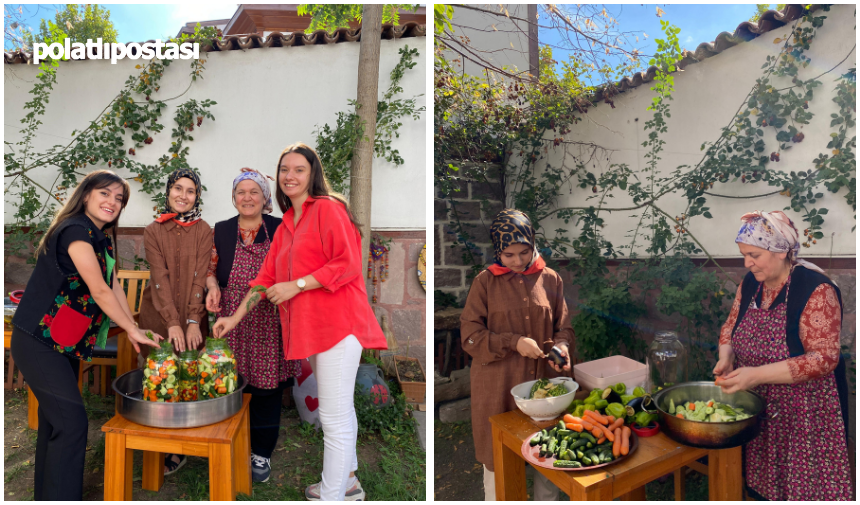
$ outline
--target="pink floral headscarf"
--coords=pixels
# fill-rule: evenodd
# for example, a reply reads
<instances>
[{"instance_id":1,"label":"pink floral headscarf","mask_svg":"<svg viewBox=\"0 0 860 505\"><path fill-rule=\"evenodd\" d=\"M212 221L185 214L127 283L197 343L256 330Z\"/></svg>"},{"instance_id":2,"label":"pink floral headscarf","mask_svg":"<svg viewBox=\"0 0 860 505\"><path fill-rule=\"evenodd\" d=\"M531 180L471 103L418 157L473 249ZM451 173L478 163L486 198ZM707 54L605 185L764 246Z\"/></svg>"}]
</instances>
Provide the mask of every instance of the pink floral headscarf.
<instances>
[{"instance_id":1,"label":"pink floral headscarf","mask_svg":"<svg viewBox=\"0 0 860 505\"><path fill-rule=\"evenodd\" d=\"M767 212L763 211L755 211L744 215L740 218L743 223L739 231L735 242L753 246L773 252L784 253L793 252L793 264L799 264L809 269L824 273L822 269L811 263L797 258L800 249L799 232L793 223L784 212L780 211Z\"/></svg>"}]
</instances>

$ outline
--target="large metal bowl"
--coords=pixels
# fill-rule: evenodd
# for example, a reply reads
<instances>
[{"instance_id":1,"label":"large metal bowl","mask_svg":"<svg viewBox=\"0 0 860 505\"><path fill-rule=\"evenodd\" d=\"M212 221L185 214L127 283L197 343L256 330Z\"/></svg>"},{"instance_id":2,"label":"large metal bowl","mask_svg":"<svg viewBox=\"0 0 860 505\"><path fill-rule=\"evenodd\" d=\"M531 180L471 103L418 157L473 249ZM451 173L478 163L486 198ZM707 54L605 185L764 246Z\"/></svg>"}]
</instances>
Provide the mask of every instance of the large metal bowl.
<instances>
[{"instance_id":1,"label":"large metal bowl","mask_svg":"<svg viewBox=\"0 0 860 505\"><path fill-rule=\"evenodd\" d=\"M519 384L511 389L511 393L515 400L517 407L524 413L536 421L546 421L554 419L566 409L571 403L579 386L573 379L566 377L560 377L549 379L552 384L564 384L569 393L559 396L540 399L528 399L529 394L532 386L536 381L530 381Z\"/></svg>"},{"instance_id":2,"label":"large metal bowl","mask_svg":"<svg viewBox=\"0 0 860 505\"><path fill-rule=\"evenodd\" d=\"M147 426L161 428L193 428L217 423L229 418L241 410L242 404L242 392L247 383L243 377L237 373L237 388L233 393L219 398L192 402L167 403L146 401L142 399L143 370L135 369L116 378L112 384L113 390L117 393L116 412L130 421Z\"/></svg>"},{"instance_id":3,"label":"large metal bowl","mask_svg":"<svg viewBox=\"0 0 860 505\"><path fill-rule=\"evenodd\" d=\"M731 394L723 393L721 388L712 382L702 381L684 383L659 391L653 398L659 412L662 431L673 440L689 446L710 449L723 449L736 447L751 441L759 435L761 427L760 421L764 415L766 404L762 397L752 391L741 391ZM751 417L741 421L712 423L687 420L678 418L668 413L670 401L674 401L676 405L693 401L706 401L711 398L717 402L743 408Z\"/></svg>"}]
</instances>

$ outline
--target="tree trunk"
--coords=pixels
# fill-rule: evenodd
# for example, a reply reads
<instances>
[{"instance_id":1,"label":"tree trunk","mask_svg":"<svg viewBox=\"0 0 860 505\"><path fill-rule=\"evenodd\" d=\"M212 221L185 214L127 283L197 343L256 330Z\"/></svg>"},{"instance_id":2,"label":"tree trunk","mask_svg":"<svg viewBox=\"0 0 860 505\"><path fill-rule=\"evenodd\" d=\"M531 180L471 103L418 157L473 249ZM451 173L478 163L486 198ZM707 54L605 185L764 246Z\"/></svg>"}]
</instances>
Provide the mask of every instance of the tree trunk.
<instances>
[{"instance_id":1,"label":"tree trunk","mask_svg":"<svg viewBox=\"0 0 860 505\"><path fill-rule=\"evenodd\" d=\"M362 264L367 263L371 234L371 223L372 163L377 111L379 70L382 17L382 5L364 5L361 25L357 99L359 120L364 126L364 134L356 146L350 168L350 205L357 221L361 224L362 242Z\"/></svg>"}]
</instances>

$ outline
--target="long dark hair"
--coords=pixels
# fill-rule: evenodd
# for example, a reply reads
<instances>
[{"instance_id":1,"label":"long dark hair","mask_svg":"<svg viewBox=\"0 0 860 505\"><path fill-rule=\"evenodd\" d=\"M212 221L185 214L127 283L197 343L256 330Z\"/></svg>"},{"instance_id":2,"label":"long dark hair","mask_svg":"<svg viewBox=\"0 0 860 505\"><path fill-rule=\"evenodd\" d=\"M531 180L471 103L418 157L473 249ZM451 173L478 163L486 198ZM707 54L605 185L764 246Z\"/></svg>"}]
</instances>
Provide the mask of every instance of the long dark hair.
<instances>
[{"instance_id":1,"label":"long dark hair","mask_svg":"<svg viewBox=\"0 0 860 505\"><path fill-rule=\"evenodd\" d=\"M326 177L319 157L315 150L301 142L296 142L282 151L276 169L276 200L282 212L286 213L292 206L292 202L282 191L279 177L280 165L284 156L294 152L302 155L308 162L311 168L310 181L308 191L309 195L315 198L328 197L343 204L350 220L362 236L360 225L356 220L344 196L333 191Z\"/></svg>"},{"instance_id":2,"label":"long dark hair","mask_svg":"<svg viewBox=\"0 0 860 505\"><path fill-rule=\"evenodd\" d=\"M36 257L46 251L51 237L59 226L68 219L85 213L85 200L95 190L106 188L116 183L122 184L123 189L123 196L121 208L114 220L106 224L102 231L110 230L115 248L117 243L116 230L122 211L127 205L130 194L130 188L128 182L110 170L96 170L85 176L75 189L64 205L57 214L47 231L43 236L35 252Z\"/></svg>"}]
</instances>

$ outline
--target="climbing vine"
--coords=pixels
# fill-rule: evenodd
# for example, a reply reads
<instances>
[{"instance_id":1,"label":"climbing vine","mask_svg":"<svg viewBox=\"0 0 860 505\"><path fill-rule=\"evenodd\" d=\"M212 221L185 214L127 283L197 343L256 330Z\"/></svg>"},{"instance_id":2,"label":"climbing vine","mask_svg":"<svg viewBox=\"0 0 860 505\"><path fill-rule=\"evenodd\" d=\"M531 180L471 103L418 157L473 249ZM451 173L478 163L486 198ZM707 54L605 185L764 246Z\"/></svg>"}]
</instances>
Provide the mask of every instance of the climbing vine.
<instances>
[{"instance_id":1,"label":"climbing vine","mask_svg":"<svg viewBox=\"0 0 860 505\"><path fill-rule=\"evenodd\" d=\"M206 59L191 60L189 87L176 97L158 99L161 80L167 68L176 61L153 59L148 63L136 66L137 73L130 76L115 98L82 130L72 132L72 140L65 145L56 145L39 152L34 152L33 142L49 102L57 76L58 60L49 60L42 63L31 93L34 97L23 106L28 112L22 120L22 139L16 143L5 141L4 166L4 197L16 210L4 226L5 239L4 252L7 259L12 255L25 255L48 227L58 206L65 201L69 189L75 187L87 168L126 169L133 175L129 178L140 183L142 191L152 196L154 213L164 198L164 178L177 168L187 168L199 172L188 160L194 129L202 127L204 119L215 120L209 109L217 103L211 100L188 100L178 106L174 114L171 145L155 164L147 165L136 160L137 151L152 143L153 137L164 130L161 118L167 102L180 99L198 78L202 80ZM214 27L201 28L198 24L193 34L186 34L170 41L180 43L192 40L205 47L220 35ZM47 187L39 182L46 170L53 174L53 182ZM59 38L47 42L63 42L62 33ZM35 262L31 256L27 262Z\"/></svg>"},{"instance_id":2,"label":"climbing vine","mask_svg":"<svg viewBox=\"0 0 860 505\"><path fill-rule=\"evenodd\" d=\"M814 247L823 236L821 229L829 209L820 205L824 189L845 195L846 203L856 210L855 114L856 78L853 70L837 78L832 99L840 109L833 114L827 150L816 157L808 170L782 171L778 166L794 145L804 141L803 128L814 115L814 99L825 87L820 79L834 69L809 79L799 78L799 71L811 64L807 51L827 16L808 10L774 42L782 45L779 53L764 60L762 73L716 141L703 142L700 162L667 170L661 157L669 127L675 67L682 56L678 39L679 29L661 20L664 37L657 41L658 51L648 63L656 68L650 117L645 123L645 167L634 172L625 164L611 162L613 151L600 145L570 140L567 135L599 95L611 108L617 90L610 84L598 90L560 85L550 50L541 49L540 82L504 83L461 75L438 50L435 59L435 171L439 196L449 201L448 239L463 250L463 261L478 273L486 262L474 240L476 226L462 219L456 201L465 181L480 181L496 189L495 198L528 214L536 228L538 247L552 268L569 270L578 289L578 313L573 319L579 357L590 360L620 352L642 358L645 334L653 331L639 324L646 311L646 298L654 296L658 312L680 320L678 332L690 342L691 379L707 377L714 361L720 326L727 316L735 290L726 285L725 273L717 262L712 262L724 275L703 268L714 260L697 235L712 216L708 205L714 198L751 198L781 193L786 199L786 208L803 215L804 247ZM623 212L635 219L626 244L615 245L603 235L605 213ZM736 182L771 186L774 190L749 197L718 193L713 187ZM559 197L575 188L590 189L592 193L578 206L559 206ZM687 206L680 215L669 214L660 204L667 195L683 196ZM566 79L575 81L586 69L568 66ZM496 175L488 162L502 163L503 169ZM610 204L619 198L632 202L624 206ZM709 261L695 263L691 257L705 255ZM768 154L765 149L775 140L778 147ZM619 266L610 269L609 260L620 260Z\"/></svg>"}]
</instances>

